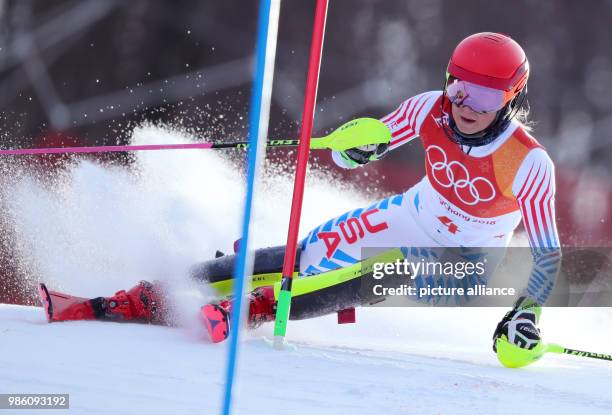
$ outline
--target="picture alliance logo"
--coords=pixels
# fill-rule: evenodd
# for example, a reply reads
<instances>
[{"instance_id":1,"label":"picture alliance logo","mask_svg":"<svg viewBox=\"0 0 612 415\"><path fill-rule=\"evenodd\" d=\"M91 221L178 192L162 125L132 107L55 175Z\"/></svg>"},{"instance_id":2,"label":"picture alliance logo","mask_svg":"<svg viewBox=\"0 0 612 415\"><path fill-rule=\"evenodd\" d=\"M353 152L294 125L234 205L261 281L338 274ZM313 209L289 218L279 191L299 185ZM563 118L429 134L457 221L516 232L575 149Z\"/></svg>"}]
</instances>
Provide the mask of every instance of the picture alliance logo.
<instances>
[{"instance_id":1,"label":"picture alliance logo","mask_svg":"<svg viewBox=\"0 0 612 415\"><path fill-rule=\"evenodd\" d=\"M430 145L426 150L426 155L427 163L431 170L431 175L437 184L445 188L453 188L455 194L460 201L469 206L475 205L480 202L487 202L493 200L496 195L495 188L489 179L479 176L471 178L467 167L459 161L448 161L447 155L443 149L436 145Z\"/></svg>"}]
</instances>

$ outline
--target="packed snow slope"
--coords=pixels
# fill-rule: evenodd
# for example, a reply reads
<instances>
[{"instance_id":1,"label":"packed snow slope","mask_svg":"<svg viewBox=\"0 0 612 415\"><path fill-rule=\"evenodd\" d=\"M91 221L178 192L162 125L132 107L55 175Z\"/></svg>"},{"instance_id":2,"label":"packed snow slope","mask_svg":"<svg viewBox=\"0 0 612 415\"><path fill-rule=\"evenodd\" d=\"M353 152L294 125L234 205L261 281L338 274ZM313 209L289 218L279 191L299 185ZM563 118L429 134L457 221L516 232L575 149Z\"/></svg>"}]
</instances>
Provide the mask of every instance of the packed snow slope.
<instances>
[{"instance_id":1,"label":"packed snow slope","mask_svg":"<svg viewBox=\"0 0 612 415\"><path fill-rule=\"evenodd\" d=\"M218 414L224 383L227 344L208 344L195 315L208 294L194 287L185 275L190 264L214 256L215 249L229 250L239 231L244 181L238 168L214 151L198 151L152 152L136 154L135 169L111 168L84 161L74 165L50 186L23 176L11 190L11 214L24 267L47 282L49 287L83 296L109 295L142 279L161 279L174 286L181 310L181 328L95 322L47 323L41 308L0 304L0 393L70 393L70 414ZM534 365L515 371L500 366L491 350L491 334L504 309L370 308L357 310L357 324L337 325L334 316L289 323L289 347L280 352L270 348L271 324L242 336L235 404L235 414L484 414L513 414L524 411L542 414L612 414L612 363L566 356L547 355ZM610 353L612 349L612 313L607 309L545 309L541 325L546 340L577 348ZM284 243L291 193L291 181L270 170L259 189L254 228L256 246ZM318 223L352 208L368 204L371 198L327 179L310 176L306 189L302 235ZM134 144L184 142L185 136L150 126L134 131Z\"/></svg>"}]
</instances>

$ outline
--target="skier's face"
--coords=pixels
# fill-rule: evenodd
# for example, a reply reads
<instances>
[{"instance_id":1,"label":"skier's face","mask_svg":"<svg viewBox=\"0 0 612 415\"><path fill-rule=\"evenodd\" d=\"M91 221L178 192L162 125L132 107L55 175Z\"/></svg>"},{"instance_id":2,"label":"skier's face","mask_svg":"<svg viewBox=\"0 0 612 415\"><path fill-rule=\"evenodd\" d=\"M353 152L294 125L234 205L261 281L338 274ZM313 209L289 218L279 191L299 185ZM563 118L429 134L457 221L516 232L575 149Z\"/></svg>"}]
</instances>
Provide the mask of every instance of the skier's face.
<instances>
[{"instance_id":1,"label":"skier's face","mask_svg":"<svg viewBox=\"0 0 612 415\"><path fill-rule=\"evenodd\" d=\"M458 129L462 133L469 135L477 133L487 128L494 120L498 112L480 113L473 110L468 106L462 105L452 104L452 115Z\"/></svg>"}]
</instances>

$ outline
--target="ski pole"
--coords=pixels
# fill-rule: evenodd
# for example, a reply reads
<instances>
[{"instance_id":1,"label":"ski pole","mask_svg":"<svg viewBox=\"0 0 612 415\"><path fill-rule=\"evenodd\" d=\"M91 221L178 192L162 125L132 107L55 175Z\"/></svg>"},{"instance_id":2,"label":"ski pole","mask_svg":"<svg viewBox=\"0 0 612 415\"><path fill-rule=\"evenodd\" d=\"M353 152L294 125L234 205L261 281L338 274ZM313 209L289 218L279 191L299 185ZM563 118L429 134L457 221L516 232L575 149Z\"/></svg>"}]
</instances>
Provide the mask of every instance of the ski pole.
<instances>
[{"instance_id":1,"label":"ski pole","mask_svg":"<svg viewBox=\"0 0 612 415\"><path fill-rule=\"evenodd\" d=\"M574 349L566 348L558 344L552 343L546 344L546 352L560 354L566 354L576 356L598 359L612 362L612 355L591 352L578 350Z\"/></svg>"},{"instance_id":2,"label":"ski pole","mask_svg":"<svg viewBox=\"0 0 612 415\"><path fill-rule=\"evenodd\" d=\"M495 348L498 359L505 367L514 368L520 368L531 364L542 358L545 353L566 354L576 356L585 357L609 361L612 361L612 355L570 349L555 343L539 343L532 349L528 349L522 348L515 344L509 342L505 335L496 339Z\"/></svg>"},{"instance_id":3,"label":"ski pole","mask_svg":"<svg viewBox=\"0 0 612 415\"><path fill-rule=\"evenodd\" d=\"M370 144L388 143L390 139L389 129L380 121L372 118L359 118L346 123L326 136L318 138L312 138L310 142L310 149L328 149L340 151L359 146ZM113 146L94 146L47 148L17 149L0 150L0 155L24 155L47 154L90 153L124 152L133 151L169 150L192 149L227 149L231 148L244 149L250 145L248 141L225 143L198 143L176 144L135 145ZM290 147L299 145L300 139L274 139L266 141L266 147L272 148L277 147Z\"/></svg>"}]
</instances>

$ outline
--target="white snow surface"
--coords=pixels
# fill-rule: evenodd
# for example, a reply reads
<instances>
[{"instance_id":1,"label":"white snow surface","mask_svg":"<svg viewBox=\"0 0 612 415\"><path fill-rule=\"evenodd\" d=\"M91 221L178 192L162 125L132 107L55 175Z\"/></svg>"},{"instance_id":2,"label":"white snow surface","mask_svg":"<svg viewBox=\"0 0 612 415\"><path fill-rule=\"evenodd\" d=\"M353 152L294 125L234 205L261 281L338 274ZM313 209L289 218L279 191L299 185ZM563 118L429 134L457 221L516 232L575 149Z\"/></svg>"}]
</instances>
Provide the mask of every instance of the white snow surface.
<instances>
[{"instance_id":1,"label":"white snow surface","mask_svg":"<svg viewBox=\"0 0 612 415\"><path fill-rule=\"evenodd\" d=\"M58 178L53 189L25 177L12 190L10 214L16 230L24 266L32 268L32 275L41 275L49 287L82 296L108 295L131 286L140 279L161 279L175 287L183 327L173 328L147 325L94 322L47 323L41 308L0 304L0 393L70 393L70 414L219 414L224 384L227 344L208 344L195 316L207 294L195 289L184 274L191 264L213 256L216 249L231 251L231 243L238 237L244 182L240 172L215 151L205 151L144 152L137 154L137 172L82 161ZM525 412L543 414L612 414L612 363L570 356L548 355L527 368L512 370L501 367L491 349L491 332L506 310L499 308L418 308L358 308L356 324L337 325L335 316L288 323L288 347L281 352L271 348L272 324L242 334L233 413L240 414L513 414ZM612 346L612 310L546 308L541 322L544 338L574 348L610 353ZM284 243L291 195L291 179L270 172L258 192L254 229L255 247ZM309 176L301 229L303 234L322 221L373 200L329 179ZM157 127L144 127L134 131L134 144L185 142L189 137ZM20 409L17 414L40 413Z\"/></svg>"}]
</instances>

